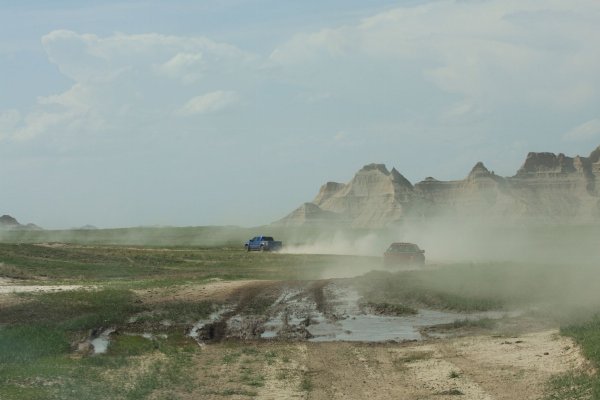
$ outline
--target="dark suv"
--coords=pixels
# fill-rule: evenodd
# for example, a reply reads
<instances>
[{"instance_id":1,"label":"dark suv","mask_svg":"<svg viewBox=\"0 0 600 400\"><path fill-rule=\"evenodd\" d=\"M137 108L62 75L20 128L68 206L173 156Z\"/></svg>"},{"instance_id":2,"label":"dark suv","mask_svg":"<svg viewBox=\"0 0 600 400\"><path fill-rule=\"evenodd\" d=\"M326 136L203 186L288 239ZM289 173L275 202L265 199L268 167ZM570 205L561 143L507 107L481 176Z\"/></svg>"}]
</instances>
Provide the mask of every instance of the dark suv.
<instances>
[{"instance_id":1,"label":"dark suv","mask_svg":"<svg viewBox=\"0 0 600 400\"><path fill-rule=\"evenodd\" d=\"M391 244L384 254L384 264L389 266L396 265L423 265L425 262L424 250L421 250L416 244L410 243L397 242Z\"/></svg>"}]
</instances>

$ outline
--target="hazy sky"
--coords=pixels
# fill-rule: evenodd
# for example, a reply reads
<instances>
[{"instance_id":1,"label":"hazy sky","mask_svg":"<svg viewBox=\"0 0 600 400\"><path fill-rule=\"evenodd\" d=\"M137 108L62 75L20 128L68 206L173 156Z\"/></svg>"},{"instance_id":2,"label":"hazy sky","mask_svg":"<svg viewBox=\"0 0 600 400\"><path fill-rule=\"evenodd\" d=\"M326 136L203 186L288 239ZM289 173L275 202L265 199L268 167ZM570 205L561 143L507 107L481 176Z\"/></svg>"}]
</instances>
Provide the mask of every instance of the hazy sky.
<instances>
[{"instance_id":1,"label":"hazy sky","mask_svg":"<svg viewBox=\"0 0 600 400\"><path fill-rule=\"evenodd\" d=\"M395 167L414 183L430 175L440 179L462 179L478 160L500 175L513 175L528 151L550 151L586 155L600 144L600 1L510 0L407 1L363 0L296 1L264 0L131 1L72 1L0 0L0 212L49 228L81 226L88 223L103 227L154 225L260 224L272 222L314 196L322 183L329 180L347 182L364 163L379 162Z\"/></svg>"}]
</instances>

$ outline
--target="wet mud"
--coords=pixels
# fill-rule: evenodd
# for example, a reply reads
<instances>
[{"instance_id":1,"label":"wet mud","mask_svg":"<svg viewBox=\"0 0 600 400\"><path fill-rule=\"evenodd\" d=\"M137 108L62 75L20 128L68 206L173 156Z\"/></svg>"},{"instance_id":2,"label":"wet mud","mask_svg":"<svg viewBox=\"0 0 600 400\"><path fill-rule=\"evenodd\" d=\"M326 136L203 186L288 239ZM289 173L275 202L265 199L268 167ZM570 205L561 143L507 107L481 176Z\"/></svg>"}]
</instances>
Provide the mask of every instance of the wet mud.
<instances>
[{"instance_id":1,"label":"wet mud","mask_svg":"<svg viewBox=\"0 0 600 400\"><path fill-rule=\"evenodd\" d=\"M396 342L417 341L436 336L430 328L450 324L458 320L498 319L509 316L507 313L495 311L468 313L451 312L431 309L422 309L410 310L404 314L366 306L359 293L349 280L322 280L307 283L283 282L256 285L241 289L232 296L229 302L213 313L208 319L200 320L190 329L189 335L201 343L218 341L225 339L302 341L325 342L338 341L361 342Z\"/></svg>"}]
</instances>

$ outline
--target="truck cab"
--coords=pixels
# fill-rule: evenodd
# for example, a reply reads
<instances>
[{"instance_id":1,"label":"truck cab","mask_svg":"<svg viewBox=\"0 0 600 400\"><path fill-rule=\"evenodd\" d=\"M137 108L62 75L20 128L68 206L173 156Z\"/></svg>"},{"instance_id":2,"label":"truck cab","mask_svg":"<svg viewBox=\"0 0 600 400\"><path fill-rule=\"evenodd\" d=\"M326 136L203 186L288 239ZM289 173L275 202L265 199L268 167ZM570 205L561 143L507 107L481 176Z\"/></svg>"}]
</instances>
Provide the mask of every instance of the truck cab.
<instances>
[{"instance_id":1,"label":"truck cab","mask_svg":"<svg viewBox=\"0 0 600 400\"><path fill-rule=\"evenodd\" d=\"M269 236L256 236L251 239L245 243L245 247L247 251L277 251L281 249L282 245L282 241L275 241L273 237Z\"/></svg>"}]
</instances>

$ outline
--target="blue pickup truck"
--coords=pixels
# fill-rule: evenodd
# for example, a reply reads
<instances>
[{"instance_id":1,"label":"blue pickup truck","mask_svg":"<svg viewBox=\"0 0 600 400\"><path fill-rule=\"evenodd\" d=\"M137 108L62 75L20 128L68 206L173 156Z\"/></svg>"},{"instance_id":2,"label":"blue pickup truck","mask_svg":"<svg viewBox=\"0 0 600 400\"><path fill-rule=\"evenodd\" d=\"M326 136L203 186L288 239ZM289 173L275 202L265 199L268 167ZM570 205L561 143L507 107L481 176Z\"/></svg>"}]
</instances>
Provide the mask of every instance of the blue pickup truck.
<instances>
[{"instance_id":1,"label":"blue pickup truck","mask_svg":"<svg viewBox=\"0 0 600 400\"><path fill-rule=\"evenodd\" d=\"M274 241L273 237L267 236L256 236L245 243L245 248L246 246L247 251L279 251L282 247L282 241Z\"/></svg>"}]
</instances>

